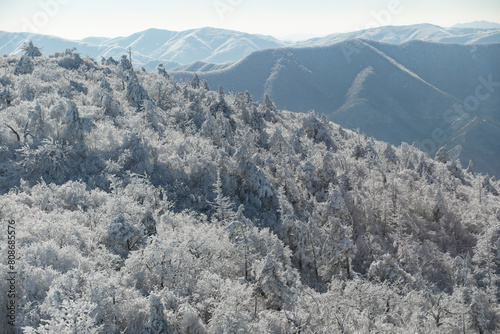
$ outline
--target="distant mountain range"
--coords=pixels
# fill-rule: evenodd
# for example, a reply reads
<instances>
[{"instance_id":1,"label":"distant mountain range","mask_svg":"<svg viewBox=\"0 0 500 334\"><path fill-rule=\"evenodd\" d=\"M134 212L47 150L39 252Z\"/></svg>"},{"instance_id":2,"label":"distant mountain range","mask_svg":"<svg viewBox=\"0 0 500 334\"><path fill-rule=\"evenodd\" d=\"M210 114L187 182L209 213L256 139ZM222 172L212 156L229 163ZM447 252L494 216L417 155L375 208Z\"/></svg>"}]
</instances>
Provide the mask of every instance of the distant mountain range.
<instances>
[{"instance_id":1,"label":"distant mountain range","mask_svg":"<svg viewBox=\"0 0 500 334\"><path fill-rule=\"evenodd\" d=\"M193 29L180 32L156 29L150 29L124 37L113 38L95 37L89 37L78 41L74 41L56 37L36 34L0 32L0 54L16 55L21 53L20 49L26 40L31 39L37 45L43 48L43 54L48 55L75 47L83 55L87 55L98 60L102 57L111 57L118 58L127 53L128 48L132 49L135 66L144 66L148 71L155 70L158 64L162 63L167 70L182 66L176 70L184 70L186 65L198 62L199 70L212 70L212 64L202 68L206 63L220 64L236 62L253 52L259 50L293 46L302 47L327 46L343 41L357 38L398 44L413 40L419 40L435 42L468 44L475 43L495 43L500 42L500 27L496 27L491 23L492 28L486 29L468 28L444 28L429 24L422 24L406 26L389 26L353 32L334 34L319 38L314 38L299 42L282 41L270 36L257 35L228 30L212 28L205 28Z\"/></svg>"},{"instance_id":2,"label":"distant mountain range","mask_svg":"<svg viewBox=\"0 0 500 334\"><path fill-rule=\"evenodd\" d=\"M77 42L50 36L22 33L0 32L0 54L20 54L23 43L29 39L42 48L45 56L76 46L79 53L98 59L112 57L119 59L131 47L134 66L142 66L149 71L154 71L160 62L172 74L180 78L192 78L195 72L214 88L221 84L228 90L250 92L256 100L262 101L265 93L269 95L279 108L303 113L311 108L347 128L360 130L370 136L396 144L403 142L415 143L432 155L444 145L466 165L471 158L479 171L500 176L500 89L496 83L500 81L500 43L500 28L489 22L476 22L449 28L426 24L406 26L390 26L328 36L295 43L281 41L270 36L254 35L222 29L202 28L179 32L151 29L125 37L115 38L90 37ZM478 100L478 110L465 112L458 118L448 112L455 104L473 103ZM495 83L478 90L487 98L480 101L475 97L478 88L489 80Z\"/></svg>"},{"instance_id":3,"label":"distant mountain range","mask_svg":"<svg viewBox=\"0 0 500 334\"><path fill-rule=\"evenodd\" d=\"M430 24L416 24L418 25L400 26L388 26L346 33L340 33L329 35L325 37L310 39L306 41L297 43L296 46L302 46L306 47L317 46L328 46L340 42L353 39L363 39L395 44L399 44L414 40L419 40L431 42L444 43L473 44L472 43L500 43L500 27L485 29L480 29L468 27L458 28L445 28Z\"/></svg>"},{"instance_id":4,"label":"distant mountain range","mask_svg":"<svg viewBox=\"0 0 500 334\"><path fill-rule=\"evenodd\" d=\"M23 33L16 33L0 32L0 54L16 55L21 53L21 48L26 40L31 39L35 45L42 47L44 56L70 48L76 47L82 55L87 55L96 59L112 57L116 59L128 53L127 49L132 48L134 66L143 66L148 70L155 70L158 64L162 63L167 70L184 64L188 64L199 61L218 63L234 62L257 50L276 48L288 45L287 43L269 36L255 35L229 30L210 28L201 28L179 32L155 29L151 29L125 37L113 38L90 37L79 41L73 41L51 36Z\"/></svg>"},{"instance_id":5,"label":"distant mountain range","mask_svg":"<svg viewBox=\"0 0 500 334\"><path fill-rule=\"evenodd\" d=\"M341 42L330 46L302 48L282 48L255 52L238 62L221 70L198 72L199 77L208 81L211 87L222 85L226 90L239 91L248 90L258 100L262 101L264 94L268 94L278 108L301 112L313 109L346 128L357 129L375 138L397 144L402 142L415 143L432 155L443 145L466 165L471 158L479 171L500 176L500 61L500 44L475 44L467 45L434 43L415 40L398 45L359 39ZM462 106L464 102L474 106L478 101L477 110L472 111L462 108L463 112L453 111L456 106ZM173 75L184 78L194 76L189 72L178 72Z\"/></svg>"},{"instance_id":6,"label":"distant mountain range","mask_svg":"<svg viewBox=\"0 0 500 334\"><path fill-rule=\"evenodd\" d=\"M499 23L489 22L483 20L481 21L476 21L468 23L464 23L456 24L451 28L467 28L486 29L498 29L500 28L500 24Z\"/></svg>"}]
</instances>

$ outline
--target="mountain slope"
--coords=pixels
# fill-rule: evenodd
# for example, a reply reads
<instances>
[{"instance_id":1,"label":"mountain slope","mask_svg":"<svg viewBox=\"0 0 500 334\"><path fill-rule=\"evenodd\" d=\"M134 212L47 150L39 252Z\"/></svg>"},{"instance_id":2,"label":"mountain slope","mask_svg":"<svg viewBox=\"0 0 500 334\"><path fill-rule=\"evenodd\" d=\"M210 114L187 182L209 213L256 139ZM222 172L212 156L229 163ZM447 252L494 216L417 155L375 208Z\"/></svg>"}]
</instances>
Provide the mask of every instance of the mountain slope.
<instances>
[{"instance_id":1,"label":"mountain slope","mask_svg":"<svg viewBox=\"0 0 500 334\"><path fill-rule=\"evenodd\" d=\"M16 290L16 295L0 293L1 305L15 305L16 327L28 333L67 333L72 332L142 334L155 333L414 333L494 333L499 331L499 304L500 181L476 173L472 166L464 171L442 149L434 160L408 144L396 147L348 130L316 115L278 110L268 101L263 105L254 102L249 94L209 90L197 80L176 81L163 75L134 70L126 63L101 65L70 52L61 52L51 57L0 57L0 217L7 233L0 233L0 256L10 261L0 263L0 269L10 275L0 281L0 291ZM373 67L362 68L348 87L347 99L362 99L379 88L382 77L376 72L396 67L394 83L410 84L435 97L439 91L366 42L358 41L361 52L375 59ZM15 308L0 307L0 329L10 330L9 317ZM277 54L283 61L270 67L279 76L285 74L280 66L294 60L294 54ZM309 73L305 62L294 61L294 75ZM327 58L336 54L327 48Z\"/></svg>"},{"instance_id":2,"label":"mountain slope","mask_svg":"<svg viewBox=\"0 0 500 334\"><path fill-rule=\"evenodd\" d=\"M249 92L262 101L264 94L268 94L278 107L298 112L304 112L310 109L326 114L328 118L351 129L357 128L369 135L395 144L415 142L432 155L443 145L468 146L466 155L456 154L465 166L475 153L488 154L477 161L479 170L500 176L500 146L492 143L486 145L479 136L468 136L460 130L477 117L480 122L474 122L475 133L480 133L486 120L492 120L483 133L498 136L500 89L496 89L500 71L500 65L497 60L500 55L500 44L474 45L443 44L414 41L398 45L362 40L353 40L326 47L306 48L287 48L259 51L224 69L199 73L200 78L207 80L211 87L221 85L229 90ZM453 112L455 105L473 101L478 88L489 97L481 101L476 111ZM192 73L181 72L173 74L182 77L192 77ZM493 86L482 87L483 82L491 82ZM467 145L464 138L473 138ZM436 141L436 130L440 134Z\"/></svg>"}]
</instances>

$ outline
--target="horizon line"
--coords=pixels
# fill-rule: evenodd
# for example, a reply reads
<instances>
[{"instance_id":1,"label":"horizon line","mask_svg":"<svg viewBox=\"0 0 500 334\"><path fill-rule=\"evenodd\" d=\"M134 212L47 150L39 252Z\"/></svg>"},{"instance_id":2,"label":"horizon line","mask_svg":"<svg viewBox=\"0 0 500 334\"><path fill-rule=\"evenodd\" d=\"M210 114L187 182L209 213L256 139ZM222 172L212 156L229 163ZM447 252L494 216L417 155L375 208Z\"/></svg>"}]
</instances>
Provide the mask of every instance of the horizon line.
<instances>
[{"instance_id":1,"label":"horizon line","mask_svg":"<svg viewBox=\"0 0 500 334\"><path fill-rule=\"evenodd\" d=\"M335 34L344 34L365 31L373 30L390 27L407 27L423 25L435 26L446 29L472 29L489 30L500 29L500 23L482 20L477 20L475 21L461 23L457 23L451 26L439 26L441 25L425 22L412 24L394 25L394 24L364 29L332 32L325 34L303 33L298 32L285 34L281 34L278 36L269 34L253 33L238 30L208 26L204 26L181 30L172 30L152 27L125 35L111 36L113 37L103 36L89 36L81 38L72 38L64 37L53 34L48 34L20 31L16 31L0 30L2 32L10 33L34 35L55 37L58 38L71 41L83 41L89 38L101 38L106 39L125 38L137 34L152 30L165 31L177 33L180 33L205 29L211 29L235 32L252 35L256 35L272 37L278 40L285 41L291 41L285 37L294 36L311 36L304 39L298 39L294 41L305 41L309 39L325 37ZM474 23L478 23L480 22L485 22L499 25L498 28L466 28L454 27L457 25L469 24Z\"/></svg>"}]
</instances>

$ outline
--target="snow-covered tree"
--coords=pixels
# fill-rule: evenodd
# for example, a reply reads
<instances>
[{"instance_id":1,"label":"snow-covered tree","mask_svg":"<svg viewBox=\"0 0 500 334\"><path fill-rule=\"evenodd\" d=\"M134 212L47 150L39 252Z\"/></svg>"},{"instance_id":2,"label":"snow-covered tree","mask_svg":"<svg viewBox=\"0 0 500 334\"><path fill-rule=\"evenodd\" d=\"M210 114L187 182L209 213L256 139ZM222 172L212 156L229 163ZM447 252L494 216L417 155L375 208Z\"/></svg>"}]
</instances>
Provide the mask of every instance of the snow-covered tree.
<instances>
[{"instance_id":1,"label":"snow-covered tree","mask_svg":"<svg viewBox=\"0 0 500 334\"><path fill-rule=\"evenodd\" d=\"M131 105L136 108L137 111L139 111L145 102L145 101L150 99L148 93L144 88L139 82L137 75L133 71L129 71L129 76L126 93L126 98Z\"/></svg>"},{"instance_id":2,"label":"snow-covered tree","mask_svg":"<svg viewBox=\"0 0 500 334\"><path fill-rule=\"evenodd\" d=\"M395 164L398 162L398 158L394 149L393 146L388 143L387 143L383 155L384 153L384 158L389 162L393 164Z\"/></svg>"},{"instance_id":3,"label":"snow-covered tree","mask_svg":"<svg viewBox=\"0 0 500 334\"><path fill-rule=\"evenodd\" d=\"M130 223L126 221L120 213L117 217L110 221L109 225L106 228L106 233L104 240L106 247L116 254L126 257L130 251L134 249L138 244L141 239L142 235L142 231L137 227Z\"/></svg>"},{"instance_id":4,"label":"snow-covered tree","mask_svg":"<svg viewBox=\"0 0 500 334\"><path fill-rule=\"evenodd\" d=\"M29 40L29 41L23 44L22 49L24 52L26 56L33 58L42 56L42 53L40 48L35 46L32 41L33 40Z\"/></svg>"},{"instance_id":5,"label":"snow-covered tree","mask_svg":"<svg viewBox=\"0 0 500 334\"><path fill-rule=\"evenodd\" d=\"M149 295L149 321L145 324L146 332L151 334L156 333L167 333L170 331L166 320L164 314L164 307L161 300L160 296L153 294Z\"/></svg>"},{"instance_id":6,"label":"snow-covered tree","mask_svg":"<svg viewBox=\"0 0 500 334\"><path fill-rule=\"evenodd\" d=\"M294 290L297 278L296 274L289 264L289 254L285 253L280 253L285 249L282 247L276 247L276 253L269 253L265 258L260 261L255 263L253 268L256 281L256 292L262 296L265 300L265 307L268 309L277 310L288 309L296 296ZM285 259L285 263L281 262Z\"/></svg>"},{"instance_id":7,"label":"snow-covered tree","mask_svg":"<svg viewBox=\"0 0 500 334\"><path fill-rule=\"evenodd\" d=\"M199 78L195 72L194 77L191 83L192 87L196 89L200 88L201 82Z\"/></svg>"},{"instance_id":8,"label":"snow-covered tree","mask_svg":"<svg viewBox=\"0 0 500 334\"><path fill-rule=\"evenodd\" d=\"M34 64L30 56L25 55L20 58L20 59L16 64L15 68L14 69L14 74L17 75L23 75L30 74L33 72L34 68Z\"/></svg>"},{"instance_id":9,"label":"snow-covered tree","mask_svg":"<svg viewBox=\"0 0 500 334\"><path fill-rule=\"evenodd\" d=\"M169 77L169 76L166 70L163 65L164 64L159 64L157 68L158 74L168 79Z\"/></svg>"},{"instance_id":10,"label":"snow-covered tree","mask_svg":"<svg viewBox=\"0 0 500 334\"><path fill-rule=\"evenodd\" d=\"M228 197L224 196L223 192L221 176L219 170L217 170L217 174L216 181L213 185L214 189L215 198L212 205L214 212L212 219L213 222L217 222L226 225L230 223L235 219L236 215L233 209L233 205Z\"/></svg>"},{"instance_id":11,"label":"snow-covered tree","mask_svg":"<svg viewBox=\"0 0 500 334\"><path fill-rule=\"evenodd\" d=\"M75 70L79 68L80 68L80 66L84 64L84 62L79 53L76 52L76 48L72 48L74 49L66 49L66 51L65 52L61 54L57 54L58 58L58 65L66 69L71 70Z\"/></svg>"},{"instance_id":12,"label":"snow-covered tree","mask_svg":"<svg viewBox=\"0 0 500 334\"><path fill-rule=\"evenodd\" d=\"M276 107L267 94L265 94L264 101L264 105L266 108L267 109L271 111L275 111L277 110Z\"/></svg>"},{"instance_id":13,"label":"snow-covered tree","mask_svg":"<svg viewBox=\"0 0 500 334\"><path fill-rule=\"evenodd\" d=\"M125 71L132 70L132 64L130 59L125 55L123 55L120 61L120 63L121 69Z\"/></svg>"},{"instance_id":14,"label":"snow-covered tree","mask_svg":"<svg viewBox=\"0 0 500 334\"><path fill-rule=\"evenodd\" d=\"M435 160L440 162L445 163L449 162L451 159L447 150L443 145L438 151L435 156Z\"/></svg>"},{"instance_id":15,"label":"snow-covered tree","mask_svg":"<svg viewBox=\"0 0 500 334\"><path fill-rule=\"evenodd\" d=\"M69 100L67 103L67 107L63 121L62 121L65 126L63 135L64 141L72 143L76 141L77 142L81 140L83 136L81 120L79 114L78 109L76 105L73 101Z\"/></svg>"}]
</instances>

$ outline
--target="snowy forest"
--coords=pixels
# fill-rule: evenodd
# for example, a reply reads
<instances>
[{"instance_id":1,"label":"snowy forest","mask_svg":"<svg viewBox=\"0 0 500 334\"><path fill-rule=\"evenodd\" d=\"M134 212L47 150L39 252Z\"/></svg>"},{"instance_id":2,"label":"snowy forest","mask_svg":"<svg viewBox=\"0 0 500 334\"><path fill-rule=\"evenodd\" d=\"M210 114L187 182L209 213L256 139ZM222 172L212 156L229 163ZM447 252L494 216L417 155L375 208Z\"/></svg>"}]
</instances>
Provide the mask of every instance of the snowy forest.
<instances>
[{"instance_id":1,"label":"snowy forest","mask_svg":"<svg viewBox=\"0 0 500 334\"><path fill-rule=\"evenodd\" d=\"M154 74L133 66L133 54L117 59L87 59L72 48L43 58L35 45L26 44L23 56L0 56L0 273L0 333L221 333L497 333L500 329L500 182L491 176L476 173L472 162L465 169L442 148L433 160L410 143L396 147L339 126L312 111L304 114L278 110L267 95L263 104L255 103L249 93L224 91L224 87L210 87L196 76L183 82L174 80L160 64ZM7 279L8 272L15 272L15 284ZM15 312L4 306L15 303Z\"/></svg>"}]
</instances>

